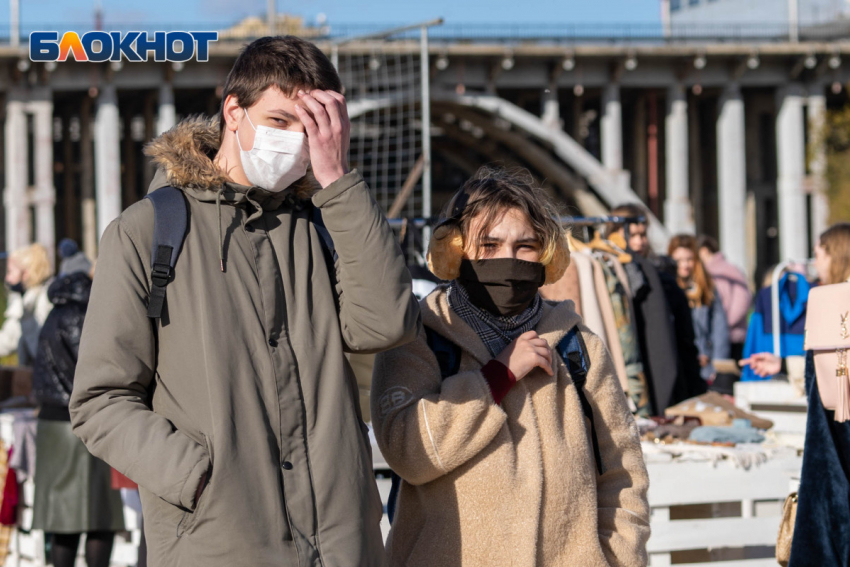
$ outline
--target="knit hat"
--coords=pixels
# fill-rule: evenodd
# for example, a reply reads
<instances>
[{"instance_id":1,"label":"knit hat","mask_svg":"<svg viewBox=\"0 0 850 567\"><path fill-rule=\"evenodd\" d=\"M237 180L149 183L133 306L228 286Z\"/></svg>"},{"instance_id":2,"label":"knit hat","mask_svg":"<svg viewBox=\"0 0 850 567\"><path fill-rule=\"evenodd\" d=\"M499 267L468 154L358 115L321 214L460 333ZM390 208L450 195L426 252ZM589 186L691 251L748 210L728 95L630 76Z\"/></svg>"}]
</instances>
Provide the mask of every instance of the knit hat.
<instances>
[{"instance_id":1,"label":"knit hat","mask_svg":"<svg viewBox=\"0 0 850 567\"><path fill-rule=\"evenodd\" d=\"M59 275L66 275L78 272L83 272L87 274L91 271L92 264L86 256L84 252L78 252L68 257L61 261ZM61 243L60 245L60 256L61 254Z\"/></svg>"},{"instance_id":2,"label":"knit hat","mask_svg":"<svg viewBox=\"0 0 850 567\"><path fill-rule=\"evenodd\" d=\"M59 250L60 257L64 259L70 258L79 252L79 248L77 243L73 239L65 238L60 241L58 248Z\"/></svg>"}]
</instances>

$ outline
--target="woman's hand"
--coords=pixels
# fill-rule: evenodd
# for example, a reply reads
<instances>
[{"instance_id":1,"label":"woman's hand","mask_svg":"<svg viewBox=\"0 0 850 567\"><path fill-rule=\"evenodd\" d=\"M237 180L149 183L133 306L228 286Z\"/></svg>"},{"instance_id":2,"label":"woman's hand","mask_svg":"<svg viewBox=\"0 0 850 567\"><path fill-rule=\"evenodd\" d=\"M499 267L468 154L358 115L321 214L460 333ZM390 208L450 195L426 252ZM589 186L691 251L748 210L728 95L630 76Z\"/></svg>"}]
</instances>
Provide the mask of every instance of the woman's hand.
<instances>
[{"instance_id":1,"label":"woman's hand","mask_svg":"<svg viewBox=\"0 0 850 567\"><path fill-rule=\"evenodd\" d=\"M298 116L305 128L307 137L313 174L321 186L325 188L348 172L348 153L350 141L350 125L345 98L342 94L332 91L313 90L309 92L299 91L297 96L300 101L295 107Z\"/></svg>"},{"instance_id":2,"label":"woman's hand","mask_svg":"<svg viewBox=\"0 0 850 567\"><path fill-rule=\"evenodd\" d=\"M549 376L554 376L552 364L552 352L546 340L539 337L535 331L529 331L521 335L504 349L495 359L510 369L518 382L536 367L541 367Z\"/></svg>"},{"instance_id":3,"label":"woman's hand","mask_svg":"<svg viewBox=\"0 0 850 567\"><path fill-rule=\"evenodd\" d=\"M749 366L754 373L761 377L766 377L774 375L781 371L782 363L782 359L770 353L759 353L751 355L749 358L739 361L740 367Z\"/></svg>"}]
</instances>

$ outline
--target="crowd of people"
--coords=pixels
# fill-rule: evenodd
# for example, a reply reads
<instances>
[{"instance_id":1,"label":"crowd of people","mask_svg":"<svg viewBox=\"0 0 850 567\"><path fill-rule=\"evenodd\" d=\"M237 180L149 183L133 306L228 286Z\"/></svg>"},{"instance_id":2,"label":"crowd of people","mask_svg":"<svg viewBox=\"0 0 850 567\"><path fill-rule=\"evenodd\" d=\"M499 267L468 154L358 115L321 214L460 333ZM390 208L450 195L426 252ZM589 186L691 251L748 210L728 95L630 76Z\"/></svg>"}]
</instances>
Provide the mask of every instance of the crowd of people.
<instances>
[{"instance_id":1,"label":"crowd of people","mask_svg":"<svg viewBox=\"0 0 850 567\"><path fill-rule=\"evenodd\" d=\"M75 565L81 537L85 533L85 557L89 567L109 567L115 533L124 530L123 504L120 493L112 487L112 469L101 460L94 457L72 431L68 406L73 387L78 351L94 273L93 264L71 239L64 239L59 246L60 263L55 278L47 249L40 244L33 244L12 253L8 259L6 272L7 302L3 325L0 329L0 357L16 354L18 364L32 369L32 400L39 408L36 432L35 458L38 464L34 480L35 490L32 527L48 534L51 563L56 567L71 567Z\"/></svg>"},{"instance_id":2,"label":"crowd of people","mask_svg":"<svg viewBox=\"0 0 850 567\"><path fill-rule=\"evenodd\" d=\"M150 565L515 565L644 567L650 530L647 475L635 415L654 415L709 388L730 395L737 377L726 362L738 361L759 379L800 364L794 337L780 359L761 348L770 313L739 268L730 264L710 236L674 235L664 256L649 248L647 212L635 203L617 207L592 244L577 242L556 219L556 208L527 174L484 167L452 196L429 242L426 261L435 282L421 301L396 238L361 176L347 167L349 124L339 77L328 58L311 43L291 37L257 39L242 52L225 82L219 119L188 118L152 142L146 150L158 167L149 198L131 206L107 228L100 244L96 279L92 264L71 240L61 242L59 272L53 279L47 250L36 244L11 255L7 264L8 304L0 336L0 357L17 351L20 363L33 366L33 396L39 405L33 526L51 535L53 565L73 566L82 533L88 566L108 566L115 532L124 529L120 497L112 482L118 472L138 484L145 518L146 560ZM850 539L829 535L830 520L850 529L847 507L850 425L824 419L810 355L805 370L810 412L799 511L792 566L806 565L812 545L822 548L820 565L845 565ZM838 284L850 278L850 224L837 224L822 235L816 250L817 283L799 272L782 276L782 328L789 338L805 316L805 294L812 285ZM380 529L383 507L374 481L369 434L347 353L377 353L371 387L371 422L379 448L395 473L388 509L393 526L385 543ZM167 210L171 227L183 206L190 223L178 232L165 228L159 203L176 195L181 206ZM828 436L832 461L822 454Z\"/></svg>"}]
</instances>

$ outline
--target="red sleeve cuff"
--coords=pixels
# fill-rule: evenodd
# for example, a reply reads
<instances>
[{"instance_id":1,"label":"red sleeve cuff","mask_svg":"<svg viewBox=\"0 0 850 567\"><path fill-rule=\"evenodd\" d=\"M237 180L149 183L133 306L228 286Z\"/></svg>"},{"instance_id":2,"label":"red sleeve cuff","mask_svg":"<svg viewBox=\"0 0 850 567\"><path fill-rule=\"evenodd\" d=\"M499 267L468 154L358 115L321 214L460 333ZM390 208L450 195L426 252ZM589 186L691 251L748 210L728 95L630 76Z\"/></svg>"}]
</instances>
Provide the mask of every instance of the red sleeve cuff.
<instances>
[{"instance_id":1,"label":"red sleeve cuff","mask_svg":"<svg viewBox=\"0 0 850 567\"><path fill-rule=\"evenodd\" d=\"M481 371L489 386L494 400L497 405L501 403L504 398L517 381L516 378L509 368L497 360L493 359L482 367Z\"/></svg>"}]
</instances>

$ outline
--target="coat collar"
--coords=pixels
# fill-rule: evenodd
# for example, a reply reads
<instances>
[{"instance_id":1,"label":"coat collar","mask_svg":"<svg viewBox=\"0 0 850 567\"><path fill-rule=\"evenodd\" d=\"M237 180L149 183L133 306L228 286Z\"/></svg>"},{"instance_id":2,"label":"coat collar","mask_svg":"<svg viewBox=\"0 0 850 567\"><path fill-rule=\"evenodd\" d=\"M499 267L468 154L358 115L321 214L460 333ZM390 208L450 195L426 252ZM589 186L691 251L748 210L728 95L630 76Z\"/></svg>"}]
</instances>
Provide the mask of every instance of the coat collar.
<instances>
[{"instance_id":1,"label":"coat collar","mask_svg":"<svg viewBox=\"0 0 850 567\"><path fill-rule=\"evenodd\" d=\"M217 117L211 118L194 116L185 119L169 130L153 140L145 148L145 154L151 157L158 170L149 188L149 193L163 186L178 186L199 201L215 202L220 190L222 202L237 204L249 201L259 204L266 210L274 210L283 203L309 199L320 187L309 173L284 191L273 193L256 186L247 186L233 182L228 175L212 161L220 146L219 122Z\"/></svg>"},{"instance_id":2,"label":"coat collar","mask_svg":"<svg viewBox=\"0 0 850 567\"><path fill-rule=\"evenodd\" d=\"M491 358L489 351L473 329L456 313L449 306L447 296L448 284L441 284L421 302L423 324L458 345L482 365L486 364ZM559 302L544 300L541 319L536 328L537 333L549 343L550 347L554 348L572 328L581 323L581 317L576 313L574 302L570 300Z\"/></svg>"}]
</instances>

